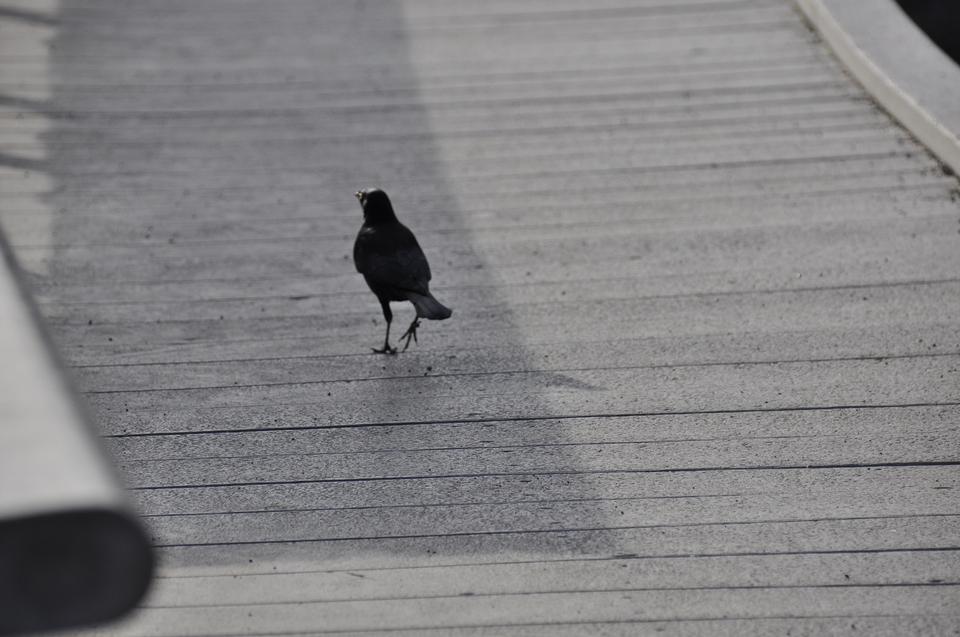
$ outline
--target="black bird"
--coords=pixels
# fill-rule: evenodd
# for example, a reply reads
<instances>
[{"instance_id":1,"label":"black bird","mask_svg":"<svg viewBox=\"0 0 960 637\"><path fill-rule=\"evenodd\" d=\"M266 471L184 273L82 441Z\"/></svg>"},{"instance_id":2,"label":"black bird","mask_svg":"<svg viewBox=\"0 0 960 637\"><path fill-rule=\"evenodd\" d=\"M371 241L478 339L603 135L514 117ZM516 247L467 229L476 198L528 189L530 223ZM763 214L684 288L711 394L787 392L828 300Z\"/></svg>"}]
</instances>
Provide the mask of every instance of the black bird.
<instances>
[{"instance_id":1,"label":"black bird","mask_svg":"<svg viewBox=\"0 0 960 637\"><path fill-rule=\"evenodd\" d=\"M433 297L428 288L431 274L428 262L413 233L398 220L387 194L378 188L367 188L354 193L363 208L364 220L354 245L354 263L379 301L387 324L383 349L373 349L375 353L396 354L397 350L390 346L389 339L392 312L389 305L390 301L410 301L416 308L416 317L407 330L400 338L406 340L403 350L407 349L411 339L415 341L420 319L442 320L451 317L452 311Z\"/></svg>"}]
</instances>

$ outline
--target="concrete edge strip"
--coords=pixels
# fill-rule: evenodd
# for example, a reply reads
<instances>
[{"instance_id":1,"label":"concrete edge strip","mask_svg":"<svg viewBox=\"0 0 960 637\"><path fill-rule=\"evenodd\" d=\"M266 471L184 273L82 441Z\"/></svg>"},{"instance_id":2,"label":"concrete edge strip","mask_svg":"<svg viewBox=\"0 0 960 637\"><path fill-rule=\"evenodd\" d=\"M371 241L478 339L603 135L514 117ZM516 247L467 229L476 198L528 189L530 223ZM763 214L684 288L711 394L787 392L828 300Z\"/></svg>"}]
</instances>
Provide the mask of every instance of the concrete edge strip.
<instances>
[{"instance_id":1,"label":"concrete edge strip","mask_svg":"<svg viewBox=\"0 0 960 637\"><path fill-rule=\"evenodd\" d=\"M66 628L112 619L132 608L144 596L154 565L149 537L127 504L116 475L65 372L31 300L9 244L0 231L0 477L0 635Z\"/></svg>"},{"instance_id":2,"label":"concrete edge strip","mask_svg":"<svg viewBox=\"0 0 960 637\"><path fill-rule=\"evenodd\" d=\"M844 66L883 107L956 174L960 174L960 139L957 134L921 104L921 100L908 92L897 83L892 74L878 64L864 47L860 45L828 6L830 0L794 0L800 10L821 36ZM903 36L910 46L936 47L924 37L918 37L913 31L920 33L904 14ZM873 3L867 3L874 9Z\"/></svg>"}]
</instances>

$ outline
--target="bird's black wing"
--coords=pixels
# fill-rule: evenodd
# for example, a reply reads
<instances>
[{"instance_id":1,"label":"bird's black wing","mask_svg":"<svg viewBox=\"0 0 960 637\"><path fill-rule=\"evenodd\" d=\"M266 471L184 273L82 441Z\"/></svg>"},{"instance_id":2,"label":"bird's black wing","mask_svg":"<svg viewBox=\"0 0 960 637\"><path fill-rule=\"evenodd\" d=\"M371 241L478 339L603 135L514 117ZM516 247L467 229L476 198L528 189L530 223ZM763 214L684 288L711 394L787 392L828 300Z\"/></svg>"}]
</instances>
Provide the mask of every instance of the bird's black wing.
<instances>
[{"instance_id":1,"label":"bird's black wing","mask_svg":"<svg viewBox=\"0 0 960 637\"><path fill-rule=\"evenodd\" d=\"M354 247L354 260L356 268L371 282L379 286L384 286L426 294L431 276L428 262L413 233L400 222L394 224L371 226L364 226L359 232Z\"/></svg>"}]
</instances>

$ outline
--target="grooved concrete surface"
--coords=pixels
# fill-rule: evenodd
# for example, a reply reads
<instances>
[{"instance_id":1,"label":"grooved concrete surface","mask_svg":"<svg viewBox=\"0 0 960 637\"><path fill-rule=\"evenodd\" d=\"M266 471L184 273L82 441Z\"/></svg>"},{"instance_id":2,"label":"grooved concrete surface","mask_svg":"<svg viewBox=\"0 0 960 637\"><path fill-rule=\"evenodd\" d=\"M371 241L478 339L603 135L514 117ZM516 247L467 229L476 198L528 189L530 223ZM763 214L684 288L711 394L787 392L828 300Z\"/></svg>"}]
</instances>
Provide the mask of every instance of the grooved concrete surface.
<instances>
[{"instance_id":1,"label":"grooved concrete surface","mask_svg":"<svg viewBox=\"0 0 960 637\"><path fill-rule=\"evenodd\" d=\"M953 179L844 75L786 0L405 0L322 2L299 0L67 0L0 7L0 218L26 268L45 317L153 533L163 563L154 591L134 617L97 635L347 634L576 635L956 634L960 627L960 213ZM386 189L432 260L436 295L456 310L451 321L424 324L420 345L393 359L369 354L383 336L379 309L348 257L361 214L352 192L375 184Z\"/></svg>"}]
</instances>

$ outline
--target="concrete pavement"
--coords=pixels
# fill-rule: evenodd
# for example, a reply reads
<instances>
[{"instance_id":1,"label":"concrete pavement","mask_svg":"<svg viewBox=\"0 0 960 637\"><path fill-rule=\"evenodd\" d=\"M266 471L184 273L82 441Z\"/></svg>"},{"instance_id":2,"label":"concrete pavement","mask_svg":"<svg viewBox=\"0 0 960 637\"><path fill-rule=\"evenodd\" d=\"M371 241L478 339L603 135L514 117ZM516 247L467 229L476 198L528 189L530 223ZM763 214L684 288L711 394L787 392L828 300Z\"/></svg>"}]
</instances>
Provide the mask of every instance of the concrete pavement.
<instances>
[{"instance_id":1,"label":"concrete pavement","mask_svg":"<svg viewBox=\"0 0 960 637\"><path fill-rule=\"evenodd\" d=\"M960 626L957 444L960 415L960 244L957 181L848 78L785 0L502 1L260 2L249 0L64 0L43 18L15 24L50 36L50 46L9 53L3 72L3 222L28 270L40 306L160 547L161 575L144 607L126 623L94 632L113 635L312 634L730 634L950 634ZM383 333L379 308L348 258L361 213L351 193L372 184L385 188L431 259L436 293L456 311L451 321L424 324L419 345L395 359L368 354Z\"/></svg>"}]
</instances>

